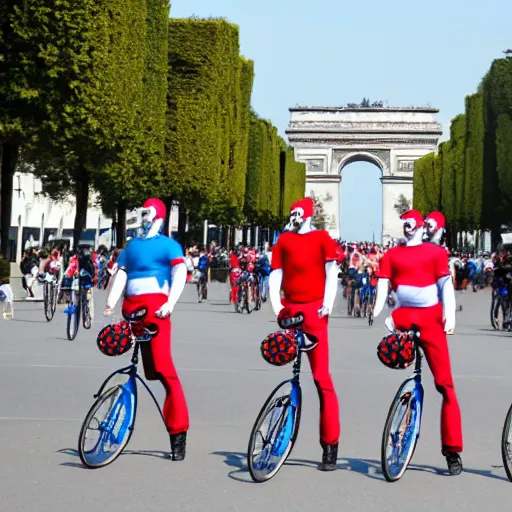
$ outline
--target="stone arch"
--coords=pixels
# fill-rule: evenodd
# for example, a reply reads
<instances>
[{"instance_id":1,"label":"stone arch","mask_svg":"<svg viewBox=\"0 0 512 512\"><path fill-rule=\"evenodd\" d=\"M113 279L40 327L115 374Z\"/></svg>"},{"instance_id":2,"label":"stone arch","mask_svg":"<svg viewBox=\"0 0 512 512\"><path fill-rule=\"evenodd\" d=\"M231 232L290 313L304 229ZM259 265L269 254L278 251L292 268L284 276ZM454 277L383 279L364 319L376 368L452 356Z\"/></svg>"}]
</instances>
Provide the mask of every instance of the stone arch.
<instances>
[{"instance_id":1,"label":"stone arch","mask_svg":"<svg viewBox=\"0 0 512 512\"><path fill-rule=\"evenodd\" d=\"M299 106L290 108L291 118L286 134L295 152L296 160L306 163L306 186L309 191L321 195L328 194L334 198L326 208L326 214L332 218L330 233L336 237L340 235L340 183L344 167L353 162L365 161L375 164L381 171L382 195L382 235L384 240L401 236L401 223L394 206L400 194L412 200L414 161L431 152L436 152L442 129L436 117L438 110L430 107L321 107Z\"/></svg>"}]
</instances>

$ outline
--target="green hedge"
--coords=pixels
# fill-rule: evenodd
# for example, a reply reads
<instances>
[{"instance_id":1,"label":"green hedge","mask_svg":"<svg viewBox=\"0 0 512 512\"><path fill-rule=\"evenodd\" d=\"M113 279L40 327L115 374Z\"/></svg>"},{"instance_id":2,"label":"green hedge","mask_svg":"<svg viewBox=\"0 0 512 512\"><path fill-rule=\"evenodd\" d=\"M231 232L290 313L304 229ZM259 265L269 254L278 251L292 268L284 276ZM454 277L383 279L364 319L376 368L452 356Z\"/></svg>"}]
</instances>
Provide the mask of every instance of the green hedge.
<instances>
[{"instance_id":1,"label":"green hedge","mask_svg":"<svg viewBox=\"0 0 512 512\"><path fill-rule=\"evenodd\" d=\"M441 210L445 216L447 224L450 228L454 226L456 213L455 180L455 169L453 163L454 155L452 142L451 140L441 143L439 149L439 153L442 158L441 191Z\"/></svg>"},{"instance_id":2,"label":"green hedge","mask_svg":"<svg viewBox=\"0 0 512 512\"><path fill-rule=\"evenodd\" d=\"M464 192L464 183L465 177L464 168L466 144L466 127L467 121L465 115L458 115L452 121L451 125L450 156L451 166L453 167L454 181L454 201L455 201L453 213L454 217L450 222L459 230L466 230L468 222L464 215L464 205L465 201Z\"/></svg>"},{"instance_id":3,"label":"green hedge","mask_svg":"<svg viewBox=\"0 0 512 512\"><path fill-rule=\"evenodd\" d=\"M466 143L464 171L465 175L464 184L464 200L462 214L467 229L478 229L484 226L482 222L483 189L484 181L484 136L485 132L484 125L483 96L480 92L466 97Z\"/></svg>"},{"instance_id":4,"label":"green hedge","mask_svg":"<svg viewBox=\"0 0 512 512\"><path fill-rule=\"evenodd\" d=\"M281 213L283 217L287 217L289 213L289 209L292 203L304 197L306 185L306 168L305 164L296 161L293 148L287 147L283 150L284 156L283 160L285 164L284 175L283 192L282 211Z\"/></svg>"},{"instance_id":5,"label":"green hedge","mask_svg":"<svg viewBox=\"0 0 512 512\"><path fill-rule=\"evenodd\" d=\"M425 214L435 210L439 210L441 194L440 170L440 164L442 161L433 152L415 161L413 188L413 204L414 208ZM437 173L434 171L437 165ZM436 173L438 176L436 179Z\"/></svg>"}]
</instances>

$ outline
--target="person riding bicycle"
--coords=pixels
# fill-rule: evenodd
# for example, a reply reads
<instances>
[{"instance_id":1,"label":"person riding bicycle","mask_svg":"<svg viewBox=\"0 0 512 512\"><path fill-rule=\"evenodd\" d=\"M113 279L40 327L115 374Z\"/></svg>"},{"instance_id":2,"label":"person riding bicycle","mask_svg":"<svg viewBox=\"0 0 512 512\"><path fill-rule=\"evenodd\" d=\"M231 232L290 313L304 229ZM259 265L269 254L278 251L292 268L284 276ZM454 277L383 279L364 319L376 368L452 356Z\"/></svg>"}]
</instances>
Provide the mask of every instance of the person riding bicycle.
<instances>
[{"instance_id":1,"label":"person riding bicycle","mask_svg":"<svg viewBox=\"0 0 512 512\"><path fill-rule=\"evenodd\" d=\"M503 329L507 330L510 326L512 320L511 315L511 304L512 282L512 255L505 252L497 262L494 270L493 285L493 289L506 288L506 291L501 296L501 300L503 319Z\"/></svg>"},{"instance_id":2,"label":"person riding bicycle","mask_svg":"<svg viewBox=\"0 0 512 512\"><path fill-rule=\"evenodd\" d=\"M320 443L323 450L321 470L326 471L336 470L336 464L340 431L339 409L337 397L329 370L328 319L332 311L337 289L339 247L326 230L317 230L311 225L314 212L314 201L310 198L305 198L291 205L290 212L290 221L286 229L279 237L272 251L271 273L269 279L269 293L273 310L278 318L290 318L301 312L304 316L303 331L319 339L316 348L307 352L314 380L320 399ZM284 294L283 302L281 298L281 290Z\"/></svg>"},{"instance_id":3,"label":"person riding bicycle","mask_svg":"<svg viewBox=\"0 0 512 512\"><path fill-rule=\"evenodd\" d=\"M160 380L166 392L163 415L170 438L171 451L169 457L172 461L180 461L185 459L187 433L189 426L189 416L184 392L174 365L171 353L171 314L185 287L187 276L187 269L182 247L174 240L162 234L164 221L167 214L165 204L157 198L151 198L144 203L142 214L142 227L139 237L132 239L118 257L114 278L108 297L104 314L111 314L121 296L124 294L123 309L124 314L131 314L141 309L148 310L142 324L157 331L150 342L141 344L141 349L145 373L147 380Z\"/></svg>"},{"instance_id":4,"label":"person riding bicycle","mask_svg":"<svg viewBox=\"0 0 512 512\"><path fill-rule=\"evenodd\" d=\"M268 277L270 274L271 269L269 260L267 256L264 252L256 251L256 259L254 271L260 282L260 290L262 301L266 301L268 293Z\"/></svg>"},{"instance_id":5,"label":"person riding bicycle","mask_svg":"<svg viewBox=\"0 0 512 512\"><path fill-rule=\"evenodd\" d=\"M455 293L448 266L447 254L444 249L434 244L422 242L424 221L420 213L416 209L401 215L407 244L389 250L380 261L375 318L382 312L387 297L389 282L396 292L399 305L385 322L389 330L409 331L414 324L419 329L421 346L434 377L436 387L443 397L441 420L442 453L446 458L450 474L455 475L462 473L462 462L459 454L463 449L461 417L450 366L450 358L446 334L453 334L455 326Z\"/></svg>"},{"instance_id":6,"label":"person riding bicycle","mask_svg":"<svg viewBox=\"0 0 512 512\"><path fill-rule=\"evenodd\" d=\"M202 299L206 297L206 291L208 276L209 260L208 255L205 249L200 252L198 257L196 270L198 271L197 289L199 290L200 285L203 285L203 295Z\"/></svg>"}]
</instances>

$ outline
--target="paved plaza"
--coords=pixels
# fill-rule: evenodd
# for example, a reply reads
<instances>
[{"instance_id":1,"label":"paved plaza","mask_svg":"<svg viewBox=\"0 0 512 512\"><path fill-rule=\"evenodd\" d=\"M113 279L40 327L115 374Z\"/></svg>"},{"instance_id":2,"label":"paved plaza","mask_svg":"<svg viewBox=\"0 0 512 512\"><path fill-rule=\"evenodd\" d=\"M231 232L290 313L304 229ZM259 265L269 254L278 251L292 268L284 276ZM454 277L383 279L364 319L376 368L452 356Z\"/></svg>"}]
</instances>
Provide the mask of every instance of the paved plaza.
<instances>
[{"instance_id":1,"label":"paved plaza","mask_svg":"<svg viewBox=\"0 0 512 512\"><path fill-rule=\"evenodd\" d=\"M265 335L277 328L268 303L262 312L238 315L227 302L227 285L213 284L208 303L196 304L194 286L188 286L173 316L173 353L190 407L191 424L186 461L179 463L163 459L170 442L157 412L149 397L141 391L135 431L125 454L107 468L92 471L82 468L76 449L81 423L101 382L109 372L129 362L129 355L109 359L96 349L95 335L107 322L99 313L91 331L80 330L75 342L66 340L64 307L60 305L54 321L47 323L40 303L16 303L16 320L0 322L0 510L8 512L157 511L361 511L506 511L512 490L502 466L500 444L502 424L512 398L512 334L494 332L489 326L489 291L457 296L464 309L458 314L457 334L450 338L453 372L462 410L465 441L464 472L460 477L445 477L445 459L440 455L439 424L440 399L428 370L423 373L426 393L421 437L410 468L400 482L389 485L380 473L380 446L383 425L394 393L408 372L387 370L376 358L376 345L385 332L381 317L371 329L364 320L345 317L345 302L339 302L330 323L331 369L340 400L342 429L337 472L323 474L315 469L322 453L318 441L318 399L306 362L303 374L304 407L299 438L287 464L273 480L264 484L253 484L246 469L246 448L252 424L264 400L276 384L291 375L291 367L275 369L262 360L258 346ZM105 294L96 293L96 311L100 313ZM164 392L158 382L151 385L160 401Z\"/></svg>"}]
</instances>

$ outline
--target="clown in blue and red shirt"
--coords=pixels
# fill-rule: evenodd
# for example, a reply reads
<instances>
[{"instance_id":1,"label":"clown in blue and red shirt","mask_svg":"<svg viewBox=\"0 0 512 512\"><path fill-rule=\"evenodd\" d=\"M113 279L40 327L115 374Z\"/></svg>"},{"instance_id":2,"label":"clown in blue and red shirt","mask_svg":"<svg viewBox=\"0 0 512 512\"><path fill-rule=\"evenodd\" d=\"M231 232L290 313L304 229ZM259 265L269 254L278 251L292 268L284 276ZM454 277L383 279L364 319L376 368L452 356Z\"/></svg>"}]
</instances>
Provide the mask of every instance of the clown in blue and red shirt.
<instances>
[{"instance_id":1,"label":"clown in blue and red shirt","mask_svg":"<svg viewBox=\"0 0 512 512\"><path fill-rule=\"evenodd\" d=\"M107 301L106 314L110 314L123 293L123 313L130 314L142 308L148 309L143 325L157 327L157 331L150 343L141 345L145 373L147 380L160 380L166 392L163 414L166 426L170 435L172 460L183 460L185 456L186 436L189 426L188 409L183 390L171 357L171 325L170 316L185 286L187 273L183 251L180 244L161 233L166 216L166 208L163 202L156 198L150 198L143 204L141 236L132 240L120 254L115 264L115 277Z\"/></svg>"}]
</instances>

